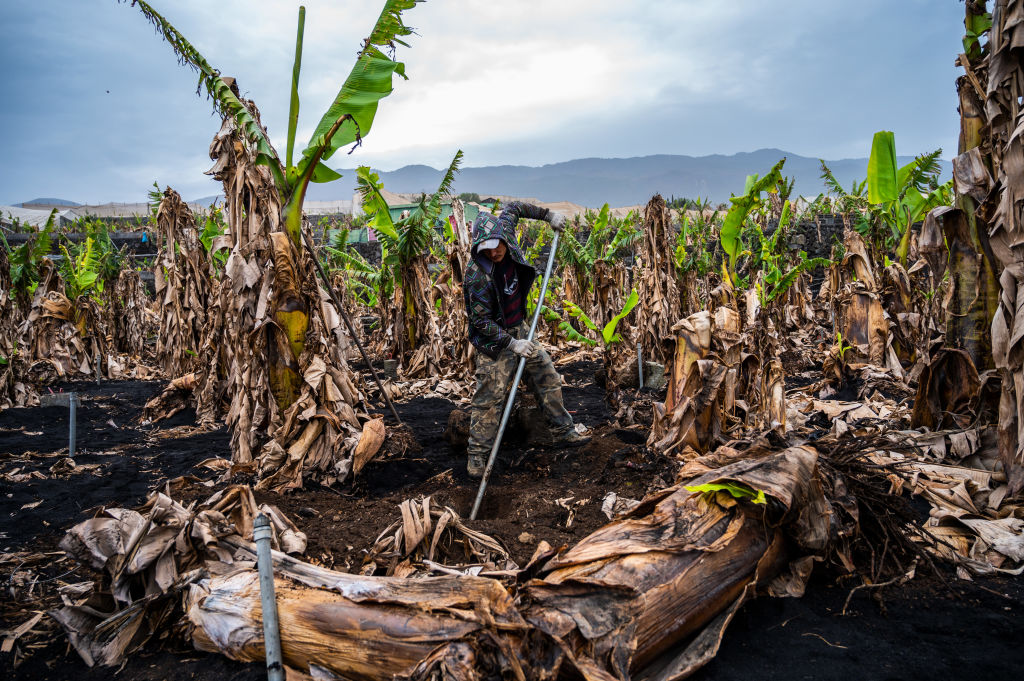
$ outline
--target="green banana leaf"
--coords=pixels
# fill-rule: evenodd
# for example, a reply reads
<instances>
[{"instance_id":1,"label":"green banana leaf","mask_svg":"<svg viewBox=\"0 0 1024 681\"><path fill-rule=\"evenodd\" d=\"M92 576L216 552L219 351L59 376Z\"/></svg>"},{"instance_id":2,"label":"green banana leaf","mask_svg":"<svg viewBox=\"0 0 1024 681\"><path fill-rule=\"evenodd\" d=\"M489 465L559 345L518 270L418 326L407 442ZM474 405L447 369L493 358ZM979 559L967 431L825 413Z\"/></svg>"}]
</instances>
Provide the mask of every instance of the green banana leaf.
<instances>
[{"instance_id":1,"label":"green banana leaf","mask_svg":"<svg viewBox=\"0 0 1024 681\"><path fill-rule=\"evenodd\" d=\"M880 131L874 134L868 165L868 199L870 203L876 204L899 200L899 188L898 179L900 171L897 167L894 133L890 131Z\"/></svg>"},{"instance_id":2,"label":"green banana leaf","mask_svg":"<svg viewBox=\"0 0 1024 681\"><path fill-rule=\"evenodd\" d=\"M301 68L301 60L304 30L305 12L305 7L300 6L299 11L297 32L295 54L293 64L292 79L290 95L286 160L286 168L291 172L293 164L293 155L300 103L298 92L298 85ZM293 177L289 177L289 181L293 181Z\"/></svg>"},{"instance_id":3,"label":"green banana leaf","mask_svg":"<svg viewBox=\"0 0 1024 681\"><path fill-rule=\"evenodd\" d=\"M743 195L729 198L732 204L725 217L720 232L720 243L729 260L728 272L733 272L736 259L739 253L741 246L740 234L744 223L751 210L760 199L761 191L776 191L777 185L782 179L781 171L786 159L782 158L764 177L753 175L747 177Z\"/></svg>"},{"instance_id":4,"label":"green banana leaf","mask_svg":"<svg viewBox=\"0 0 1024 681\"><path fill-rule=\"evenodd\" d=\"M392 81L395 74L406 80L404 63L393 60L378 48L396 43L406 45L399 37L411 35L413 31L403 23L401 13L414 7L420 0L388 0L350 73L327 111L317 125L298 165L298 175L302 177L310 162L329 159L341 147L358 141L370 131L380 100L392 93ZM331 131L344 117L348 117L332 136ZM313 181L318 181L318 174L314 172Z\"/></svg>"},{"instance_id":5,"label":"green banana leaf","mask_svg":"<svg viewBox=\"0 0 1024 681\"><path fill-rule=\"evenodd\" d=\"M382 184L377 173L372 172L368 166L359 166L356 171L358 190L360 194L364 211L368 217L366 225L396 241L400 240L399 235L391 218L388 205L381 192Z\"/></svg>"},{"instance_id":6,"label":"green banana leaf","mask_svg":"<svg viewBox=\"0 0 1024 681\"><path fill-rule=\"evenodd\" d=\"M541 315L546 322L559 322L557 327L564 335L567 340L583 343L591 347L596 346L597 342L581 334L567 322L556 312L552 310L546 305L542 305L541 310Z\"/></svg>"},{"instance_id":7,"label":"green banana leaf","mask_svg":"<svg viewBox=\"0 0 1024 681\"><path fill-rule=\"evenodd\" d=\"M637 290L634 287L621 312L614 316L604 327L602 331L602 336L605 344L610 344L614 342L621 342L621 335L614 333L619 322L630 313L637 304L639 299Z\"/></svg>"},{"instance_id":8,"label":"green banana leaf","mask_svg":"<svg viewBox=\"0 0 1024 681\"><path fill-rule=\"evenodd\" d=\"M832 261L827 258L818 257L804 260L800 262L784 274L768 293L766 300L772 301L779 295L787 290L794 282L799 274L805 270L815 268L819 266L826 267L831 265Z\"/></svg>"},{"instance_id":9,"label":"green banana leaf","mask_svg":"<svg viewBox=\"0 0 1024 681\"><path fill-rule=\"evenodd\" d=\"M564 300L565 309L569 314L572 317L585 325L589 330L597 330L597 326L580 307L568 300Z\"/></svg>"},{"instance_id":10,"label":"green banana leaf","mask_svg":"<svg viewBox=\"0 0 1024 681\"><path fill-rule=\"evenodd\" d=\"M571 341L580 342L592 347L597 346L597 341L594 340L582 335L567 322L561 321L558 326L558 328L565 336L567 340Z\"/></svg>"},{"instance_id":11,"label":"green banana leaf","mask_svg":"<svg viewBox=\"0 0 1024 681\"><path fill-rule=\"evenodd\" d=\"M720 483L707 483L699 485L684 487L687 491L706 494L712 494L719 491L725 491L735 498L742 500L749 500L756 504L766 504L766 496L763 490L755 490L743 484L728 482Z\"/></svg>"}]
</instances>

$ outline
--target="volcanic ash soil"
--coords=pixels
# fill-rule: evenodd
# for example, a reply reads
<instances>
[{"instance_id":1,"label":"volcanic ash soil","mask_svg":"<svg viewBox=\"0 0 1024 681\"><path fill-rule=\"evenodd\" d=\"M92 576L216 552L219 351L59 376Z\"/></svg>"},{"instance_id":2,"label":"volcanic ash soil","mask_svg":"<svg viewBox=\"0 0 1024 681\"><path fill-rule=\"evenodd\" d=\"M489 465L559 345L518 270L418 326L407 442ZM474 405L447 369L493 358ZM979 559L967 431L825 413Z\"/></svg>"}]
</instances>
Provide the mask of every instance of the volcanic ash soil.
<instances>
[{"instance_id":1,"label":"volcanic ash soil","mask_svg":"<svg viewBox=\"0 0 1024 681\"><path fill-rule=\"evenodd\" d=\"M452 507L470 526L500 540L520 567L526 564L540 540L558 546L571 545L608 521L599 508L607 492L634 499L671 481L672 466L644 450L646 431L612 426L603 391L593 381L594 365L581 363L563 369L565 404L576 420L593 430L593 440L582 448L557 450L536 446L510 431L477 521L467 521L479 484L466 475L464 453L451 448L444 435L455 404L439 398L419 398L395 405L412 435L397 439L350 484L331 489L315 485L287 495L257 494L258 501L276 504L309 536L306 559L340 570L358 571L378 534L400 517L398 503L428 494L435 505ZM853 583L818 569L802 599L759 598L745 605L727 631L718 657L694 677L700 679L1003 679L1024 665L1024 589L1013 579L978 579L973 582L916 579L904 587L857 591L844 616L841 612ZM28 552L22 563L0 562L0 578L7 592L0 608L0 629L13 629L39 611L60 605L56 586L93 579L93 572L63 557L56 546L67 528L93 515L100 506L137 506L154 489L184 475L210 481L216 474L195 465L213 456L230 457L227 430L196 428L194 414L187 411L155 426L140 424L143 404L164 386L150 381L65 384L83 397L78 414L79 443L74 462L86 470L60 476L49 469L67 455L67 408L10 409L0 414L0 511L5 519L0 534L0 553ZM54 622L46 617L18 644L21 655L0 654L2 674L11 679L174 679L265 679L263 667L196 652L176 638L154 643L128 658L123 669L87 668ZM197 483L174 488L179 501L206 498L218 488ZM10 473L28 477L12 483Z\"/></svg>"}]
</instances>

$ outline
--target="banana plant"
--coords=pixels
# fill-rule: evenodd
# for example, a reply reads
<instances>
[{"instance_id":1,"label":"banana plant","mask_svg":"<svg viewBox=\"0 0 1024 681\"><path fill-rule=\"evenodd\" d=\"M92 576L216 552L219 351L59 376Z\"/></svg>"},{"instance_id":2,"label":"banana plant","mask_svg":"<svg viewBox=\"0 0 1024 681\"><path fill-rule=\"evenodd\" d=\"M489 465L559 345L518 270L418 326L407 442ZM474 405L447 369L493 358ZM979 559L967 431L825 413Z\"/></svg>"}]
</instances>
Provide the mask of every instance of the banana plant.
<instances>
[{"instance_id":1,"label":"banana plant","mask_svg":"<svg viewBox=\"0 0 1024 681\"><path fill-rule=\"evenodd\" d=\"M618 281L614 286L616 264L630 247L638 241L642 234L636 227L637 215L632 212L623 219L614 219L606 202L597 214L590 211L585 212L585 219L590 228L590 233L582 244L572 230L564 230L559 245L557 256L566 273L563 285L565 295L575 303L586 307L589 314L596 316L603 322L610 318L617 301Z\"/></svg>"},{"instance_id":2,"label":"banana plant","mask_svg":"<svg viewBox=\"0 0 1024 681\"><path fill-rule=\"evenodd\" d=\"M199 240L204 250L210 257L212 267L217 274L223 271L229 256L225 250L221 249L214 251L213 246L216 239L226 234L228 230L228 226L222 210L219 206L213 205L203 219L203 228L199 236Z\"/></svg>"},{"instance_id":3,"label":"banana plant","mask_svg":"<svg viewBox=\"0 0 1024 681\"><path fill-rule=\"evenodd\" d=\"M569 341L582 343L592 347L596 345L596 341L582 334L566 321L552 306L556 304L556 276L552 275L551 284L546 293L544 302L541 307L540 317L543 321L554 324L556 329ZM534 287L529 294L527 305L527 317L532 317L538 303L539 293L539 288ZM553 335L557 338L557 332ZM592 327L596 328L591 321Z\"/></svg>"},{"instance_id":4,"label":"banana plant","mask_svg":"<svg viewBox=\"0 0 1024 681\"><path fill-rule=\"evenodd\" d=\"M634 288L630 295L624 303L622 309L609 320L600 330L600 339L607 350L613 344L622 342L622 337L616 330L620 322L635 308L639 301L638 291ZM581 308L570 301L564 301L566 312L580 323L588 330L597 331L599 327ZM594 347L599 342L577 333L567 322L562 322L567 329L572 329L578 336L574 338L567 335L570 340L578 340ZM555 313L551 312L555 317L554 319L548 314L549 310L545 308L541 311L550 322L561 318ZM560 323L559 328L565 330Z\"/></svg>"},{"instance_id":5,"label":"banana plant","mask_svg":"<svg viewBox=\"0 0 1024 681\"><path fill-rule=\"evenodd\" d=\"M587 280L586 272L591 271L597 262L614 260L639 239L642 233L636 228L637 216L632 212L620 221L611 217L609 206L606 202L597 214L588 211L586 215L591 228L587 240L582 244L569 229L563 232L558 253L559 259L580 272L582 282Z\"/></svg>"},{"instance_id":6,"label":"banana plant","mask_svg":"<svg viewBox=\"0 0 1024 681\"><path fill-rule=\"evenodd\" d=\"M735 265L743 246L741 235L744 224L753 209L761 203L761 193L766 192L778 192L783 180L781 171L786 159L782 158L763 178L754 174L747 177L743 194L729 198L732 204L724 217L720 233L720 243L727 257L723 267L725 276L734 286L736 282Z\"/></svg>"},{"instance_id":7,"label":"banana plant","mask_svg":"<svg viewBox=\"0 0 1024 681\"><path fill-rule=\"evenodd\" d=\"M353 144L353 150L370 131L380 100L392 93L394 75L406 79L404 64L390 57L384 50L394 52L396 45L409 46L401 39L414 33L403 21L402 12L410 9L423 0L387 0L369 36L364 39L354 64L332 103L317 124L308 143L296 160L295 143L299 111L298 83L300 74L305 16L305 7L299 7L290 96L286 155L282 160L255 114L241 100L233 79L223 77L184 36L145 0L131 0L170 45L180 61L199 73L199 85L211 98L216 111L233 119L258 164L268 167L280 198L281 220L293 248L301 253L302 206L310 182L328 182L341 177L325 163L342 146ZM301 275L296 271L288 276L295 281L279 281L279 300L273 314L275 321L287 336L294 362L281 357L271 368L271 387L280 408L287 408L299 394L302 378L294 367L304 351L306 333L309 327L309 309L301 294Z\"/></svg>"},{"instance_id":8,"label":"banana plant","mask_svg":"<svg viewBox=\"0 0 1024 681\"><path fill-rule=\"evenodd\" d=\"M387 271L397 295L401 294L401 305L396 307L396 312L400 313L404 337L400 339L396 336L396 353L403 354L414 351L422 339L423 323L422 315L429 314L425 293L431 287L426 266L426 256L432 245L440 240L440 235L435 226L441 216L443 199L449 194L463 157L463 152L458 150L446 170L436 191L430 195L423 194L408 215L395 222L391 217L389 207L382 193L383 187L378 174L364 166L357 169L358 188L368 220L368 225L376 230L382 244L382 265Z\"/></svg>"},{"instance_id":9,"label":"banana plant","mask_svg":"<svg viewBox=\"0 0 1024 681\"><path fill-rule=\"evenodd\" d=\"M359 302L371 309L378 308L383 300L390 299L393 294L393 282L383 267L376 267L356 251L329 246L325 249L341 264L345 274L346 287ZM381 307L380 312L386 311Z\"/></svg>"},{"instance_id":10,"label":"banana plant","mask_svg":"<svg viewBox=\"0 0 1024 681\"><path fill-rule=\"evenodd\" d=\"M299 108L298 82L300 73L305 16L305 8L300 6L291 87L286 156L283 163L261 125L233 90L232 85L188 42L186 38L144 0L132 0L172 48L180 60L199 73L200 85L212 99L218 112L233 117L256 152L258 163L267 166L283 199L283 217L288 232L297 248L301 248L300 232L303 200L310 182L329 182L342 177L324 163L342 146L361 143L363 137L369 133L380 101L391 93L393 76L407 78L404 64L389 57L381 48L394 49L395 45L409 46L401 38L412 34L413 30L404 24L401 14L424 0L387 0L370 35L365 40L354 65L331 105L321 118L297 163L293 163Z\"/></svg>"},{"instance_id":11,"label":"banana plant","mask_svg":"<svg viewBox=\"0 0 1024 681\"><path fill-rule=\"evenodd\" d=\"M33 294L40 281L40 267L43 260L50 252L52 245L52 236L56 219L57 209L53 209L50 214L42 230L23 244L17 247L11 247L1 231L0 237L3 241L3 245L8 255L12 288L21 299L20 304L25 305L27 298Z\"/></svg>"},{"instance_id":12,"label":"banana plant","mask_svg":"<svg viewBox=\"0 0 1024 681\"><path fill-rule=\"evenodd\" d=\"M61 273L65 283L66 296L73 302L94 291L102 292L103 286L103 281L100 275L101 266L95 241L90 235L73 255L63 244L59 247L63 255L61 263Z\"/></svg>"},{"instance_id":13,"label":"banana plant","mask_svg":"<svg viewBox=\"0 0 1024 681\"><path fill-rule=\"evenodd\" d=\"M930 209L951 203L952 180L940 185L936 182L940 171L938 161L942 149L918 157L900 168L897 164L894 135L891 131L880 131L874 134L867 172L868 200L871 212L875 220L890 231L886 240L898 241L896 252L902 265L906 266L912 224L923 218Z\"/></svg>"},{"instance_id":14,"label":"banana plant","mask_svg":"<svg viewBox=\"0 0 1024 681\"><path fill-rule=\"evenodd\" d=\"M680 216L680 231L677 236L674 257L675 268L679 274L694 272L699 276L705 276L713 269L718 253L719 242L713 236L719 232L722 220L719 212L710 210L710 200L698 198L691 204L697 214L693 216L689 215L687 209L682 210Z\"/></svg>"},{"instance_id":15,"label":"banana plant","mask_svg":"<svg viewBox=\"0 0 1024 681\"><path fill-rule=\"evenodd\" d=\"M792 209L789 199L783 202L781 215L775 232L769 237L765 236L760 226L755 225L754 231L758 238L760 246L757 264L764 273L763 285L759 285L757 292L762 306L766 306L788 290L803 271L821 266L830 266L833 262L827 258L808 258L804 251L797 252L797 262L786 268L786 253L780 249L780 238L786 231L791 221Z\"/></svg>"}]
</instances>

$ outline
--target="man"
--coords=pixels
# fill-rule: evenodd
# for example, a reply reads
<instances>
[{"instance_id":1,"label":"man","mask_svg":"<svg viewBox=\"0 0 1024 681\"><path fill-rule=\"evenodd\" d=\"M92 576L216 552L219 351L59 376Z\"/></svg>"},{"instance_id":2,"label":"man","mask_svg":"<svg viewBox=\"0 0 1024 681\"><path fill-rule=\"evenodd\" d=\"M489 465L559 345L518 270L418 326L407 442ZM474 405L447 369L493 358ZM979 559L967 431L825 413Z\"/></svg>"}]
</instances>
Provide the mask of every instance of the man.
<instances>
[{"instance_id":1,"label":"man","mask_svg":"<svg viewBox=\"0 0 1024 681\"><path fill-rule=\"evenodd\" d=\"M557 231L564 227L565 219L562 215L528 203L512 202L497 216L481 212L474 223L470 262L464 280L463 287L469 325L469 338L477 350L476 389L472 402L467 471L471 477L481 477L496 436L507 388L521 357L526 359L525 369L532 382L539 404L549 423L555 446L577 446L590 440L576 432L572 419L562 403L561 380L547 352L536 342L526 340L531 320L527 316L527 296L536 276L534 268L526 262L516 238L515 228L520 218L546 220Z\"/></svg>"}]
</instances>

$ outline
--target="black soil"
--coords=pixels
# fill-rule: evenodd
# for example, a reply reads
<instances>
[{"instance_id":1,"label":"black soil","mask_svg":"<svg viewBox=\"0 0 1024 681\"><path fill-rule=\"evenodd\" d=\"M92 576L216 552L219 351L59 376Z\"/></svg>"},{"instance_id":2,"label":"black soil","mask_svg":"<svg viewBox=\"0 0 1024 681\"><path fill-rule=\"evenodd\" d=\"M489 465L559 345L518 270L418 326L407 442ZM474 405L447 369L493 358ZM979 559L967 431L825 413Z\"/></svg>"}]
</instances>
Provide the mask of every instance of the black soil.
<instances>
[{"instance_id":1,"label":"black soil","mask_svg":"<svg viewBox=\"0 0 1024 681\"><path fill-rule=\"evenodd\" d=\"M593 442L578 449L557 450L528 444L520 433L510 432L477 522L467 520L478 485L466 475L464 453L453 450L443 436L454 404L438 398L420 398L396 405L412 435L388 443L385 455L369 464L354 483L332 489L314 486L288 495L260 494L258 499L278 505L309 536L307 559L343 570L358 570L377 535L399 517L397 505L408 498L431 494L434 503L453 507L469 525L501 540L522 566L542 539L555 546L572 544L607 521L599 507L606 492L637 498L672 479L672 462L653 457L644 449L645 430L615 427L601 391L593 382L594 364L579 363L565 369L565 402L575 419L594 430ZM1017 580L951 581L952 590L933 578L916 580L903 587L857 591L846 614L840 614L852 584L819 569L802 599L755 599L738 613L714 662L698 674L699 679L1002 679L1024 664L1024 650L1019 646L1024 622L1024 591ZM79 441L75 463L100 465L93 471L57 477L48 469L67 454L67 409L10 409L0 414L0 474L38 471L47 477L19 482L0 481L0 553L37 552L22 564L0 563L5 600L0 601L0 629L14 628L38 611L59 605L53 585L92 579L92 573L60 555L56 547L66 528L91 516L99 506L134 506L167 481L188 474L207 480L214 474L194 466L212 456L230 457L227 431L204 432L194 427L194 414L186 412L156 426L139 424L143 403L163 387L159 383L115 382L71 385L84 397L78 413ZM174 638L130 656L122 670L86 667L53 621L45 617L33 632L19 641L18 655L0 655L0 677L18 679L249 679L266 678L261 666L236 664L220 656L198 653ZM194 487L181 494L188 499L206 497L212 490ZM28 574L35 587L10 589ZM565 504L576 508L571 524Z\"/></svg>"}]
</instances>

